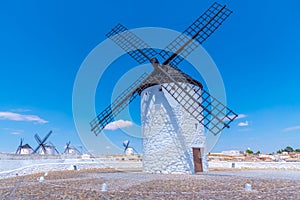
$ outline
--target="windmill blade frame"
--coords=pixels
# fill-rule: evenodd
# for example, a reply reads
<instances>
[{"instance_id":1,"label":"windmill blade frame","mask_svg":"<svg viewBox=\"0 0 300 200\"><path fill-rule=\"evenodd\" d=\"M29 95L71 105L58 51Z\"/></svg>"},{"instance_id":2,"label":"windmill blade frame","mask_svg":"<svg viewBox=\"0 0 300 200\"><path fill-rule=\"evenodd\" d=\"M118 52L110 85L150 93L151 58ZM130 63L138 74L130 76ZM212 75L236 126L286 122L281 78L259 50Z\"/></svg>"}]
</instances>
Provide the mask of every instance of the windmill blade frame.
<instances>
[{"instance_id":1,"label":"windmill blade frame","mask_svg":"<svg viewBox=\"0 0 300 200\"><path fill-rule=\"evenodd\" d=\"M135 153L136 152L138 154L139 154L137 150L135 148L131 147Z\"/></svg>"},{"instance_id":2,"label":"windmill blade frame","mask_svg":"<svg viewBox=\"0 0 300 200\"><path fill-rule=\"evenodd\" d=\"M44 154L47 154L47 150L44 144L41 144L41 148L42 148Z\"/></svg>"},{"instance_id":3,"label":"windmill blade frame","mask_svg":"<svg viewBox=\"0 0 300 200\"><path fill-rule=\"evenodd\" d=\"M42 139L40 138L38 134L35 134L34 136L37 142L40 144L42 143Z\"/></svg>"},{"instance_id":4,"label":"windmill blade frame","mask_svg":"<svg viewBox=\"0 0 300 200\"><path fill-rule=\"evenodd\" d=\"M209 37L214 33L217 28L221 26L221 25L230 15L233 12L227 8L226 9L226 5L222 6L222 5L215 2L213 5L212 5L195 21L181 34L174 39L166 48L158 54L166 60L161 64L166 65L177 66L181 62L192 52Z\"/></svg>"},{"instance_id":5,"label":"windmill blade frame","mask_svg":"<svg viewBox=\"0 0 300 200\"><path fill-rule=\"evenodd\" d=\"M129 105L138 95L141 87L146 81L149 77L148 73L144 73L133 83L126 89L114 100L112 104L107 107L93 119L90 123L91 131L95 133L96 136L101 133L101 132L105 127L105 126L113 121L115 116L125 109L127 105Z\"/></svg>"},{"instance_id":6,"label":"windmill blade frame","mask_svg":"<svg viewBox=\"0 0 300 200\"><path fill-rule=\"evenodd\" d=\"M81 154L81 152L75 147L72 148L76 150L75 151L79 154Z\"/></svg>"},{"instance_id":7,"label":"windmill blade frame","mask_svg":"<svg viewBox=\"0 0 300 200\"><path fill-rule=\"evenodd\" d=\"M162 73L160 76L156 76L157 80L161 83L161 85L183 108L202 124L206 128L215 135L221 132L225 127L229 129L229 124L238 116L236 114L215 98L201 88L196 86L198 83L193 79L187 80L182 76L177 77L177 81L166 71L166 67L160 65L156 68ZM192 86L186 89L187 85L189 82ZM200 101L203 97L203 94L205 94L204 100ZM212 102L218 103L215 106ZM174 89L174 84L178 88ZM210 97L213 101L208 101ZM203 116L202 112L207 113ZM193 90L193 94L190 93L191 90ZM202 95L198 93L203 92ZM213 112L217 110L217 113ZM205 102L205 105L202 103ZM169 81L167 82L167 78Z\"/></svg>"},{"instance_id":8,"label":"windmill blade frame","mask_svg":"<svg viewBox=\"0 0 300 200\"><path fill-rule=\"evenodd\" d=\"M128 146L130 141L128 140L124 140L123 143L123 144L124 147Z\"/></svg>"},{"instance_id":9,"label":"windmill blade frame","mask_svg":"<svg viewBox=\"0 0 300 200\"><path fill-rule=\"evenodd\" d=\"M56 147L54 149L57 154L59 154L59 152Z\"/></svg>"},{"instance_id":10,"label":"windmill blade frame","mask_svg":"<svg viewBox=\"0 0 300 200\"><path fill-rule=\"evenodd\" d=\"M65 153L69 150L70 146L69 148L70 142L70 140L67 144L66 142L66 146L64 152Z\"/></svg>"},{"instance_id":11,"label":"windmill blade frame","mask_svg":"<svg viewBox=\"0 0 300 200\"><path fill-rule=\"evenodd\" d=\"M43 145L45 143L48 138L49 138L52 133L52 131L50 131L44 138L42 141Z\"/></svg>"},{"instance_id":12,"label":"windmill blade frame","mask_svg":"<svg viewBox=\"0 0 300 200\"><path fill-rule=\"evenodd\" d=\"M155 82L156 84L160 84L180 105L204 126L204 127L215 135L222 131L225 127L229 129L229 124L238 116L234 112L204 90L202 84L188 75L183 72L179 69L171 66L157 65L154 72L149 76L150 82L151 83ZM188 91L185 90L187 82L190 86ZM187 92L191 90L195 91L194 92L194 96ZM141 90L145 87L150 86L145 82ZM188 99L184 99L183 95L188 96ZM173 89L174 85L179 89L175 90ZM174 73L178 74L174 78ZM173 76L169 75L173 73ZM202 118L201 116L205 116Z\"/></svg>"},{"instance_id":13,"label":"windmill blade frame","mask_svg":"<svg viewBox=\"0 0 300 200\"><path fill-rule=\"evenodd\" d=\"M119 23L108 33L105 35L109 38L126 52L135 60L140 64L142 64L146 62L151 60L154 56L158 54L154 49L153 49L145 42L135 34L131 31L126 28L126 27Z\"/></svg>"},{"instance_id":14,"label":"windmill blade frame","mask_svg":"<svg viewBox=\"0 0 300 200\"><path fill-rule=\"evenodd\" d=\"M36 140L38 144L38 145L34 151L33 150L33 154L37 152L40 148L42 143L41 138L36 134L35 133L34 137Z\"/></svg>"},{"instance_id":15,"label":"windmill blade frame","mask_svg":"<svg viewBox=\"0 0 300 200\"><path fill-rule=\"evenodd\" d=\"M41 138L37 135L39 134L35 134L34 136L36 140L39 145L38 146L33 152L33 154L37 152L41 147L46 155L47 151L44 144L48 138L49 138L52 133L52 129L43 139L42 141Z\"/></svg>"},{"instance_id":16,"label":"windmill blade frame","mask_svg":"<svg viewBox=\"0 0 300 200\"><path fill-rule=\"evenodd\" d=\"M20 154L21 149L19 148L21 147L18 147L15 153L16 154Z\"/></svg>"},{"instance_id":17,"label":"windmill blade frame","mask_svg":"<svg viewBox=\"0 0 300 200\"><path fill-rule=\"evenodd\" d=\"M129 147L130 141L128 140L127 140L123 141L124 151L125 153L126 151ZM125 145L125 141L126 141L126 143Z\"/></svg>"},{"instance_id":18,"label":"windmill blade frame","mask_svg":"<svg viewBox=\"0 0 300 200\"><path fill-rule=\"evenodd\" d=\"M20 143L17 149L15 154L20 154L21 152L22 146L23 148L23 138L21 138L20 141Z\"/></svg>"}]
</instances>

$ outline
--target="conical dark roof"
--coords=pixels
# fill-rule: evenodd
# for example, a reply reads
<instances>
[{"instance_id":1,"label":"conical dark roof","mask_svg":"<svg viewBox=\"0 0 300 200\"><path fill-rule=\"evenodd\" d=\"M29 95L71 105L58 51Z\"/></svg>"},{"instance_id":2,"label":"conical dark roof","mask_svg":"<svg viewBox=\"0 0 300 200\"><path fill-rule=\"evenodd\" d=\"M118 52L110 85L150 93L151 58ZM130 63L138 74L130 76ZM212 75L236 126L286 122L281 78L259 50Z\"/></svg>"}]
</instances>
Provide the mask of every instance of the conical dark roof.
<instances>
[{"instance_id":1,"label":"conical dark roof","mask_svg":"<svg viewBox=\"0 0 300 200\"><path fill-rule=\"evenodd\" d=\"M160 65L160 66L166 74L164 73L156 67L155 66L154 70L149 77L141 87L140 87L138 92L140 93L145 89L154 85L157 85L166 83L170 83L175 82L171 79L173 79L177 82L183 82L195 85L201 88L202 90L203 86L200 82L199 82L191 77L180 70L168 65Z\"/></svg>"},{"instance_id":2,"label":"conical dark roof","mask_svg":"<svg viewBox=\"0 0 300 200\"><path fill-rule=\"evenodd\" d=\"M28 150L28 148L31 149L32 149L30 145L28 144L23 145L21 148L25 148L23 149L27 148Z\"/></svg>"}]
</instances>

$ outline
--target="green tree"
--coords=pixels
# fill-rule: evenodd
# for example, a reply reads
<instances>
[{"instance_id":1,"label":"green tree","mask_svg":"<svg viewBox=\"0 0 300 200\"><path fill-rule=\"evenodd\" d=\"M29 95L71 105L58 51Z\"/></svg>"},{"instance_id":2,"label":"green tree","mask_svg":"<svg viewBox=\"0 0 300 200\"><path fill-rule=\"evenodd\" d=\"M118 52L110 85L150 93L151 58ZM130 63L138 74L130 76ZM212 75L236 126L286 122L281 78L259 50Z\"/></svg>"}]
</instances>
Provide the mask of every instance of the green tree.
<instances>
[{"instance_id":1,"label":"green tree","mask_svg":"<svg viewBox=\"0 0 300 200\"><path fill-rule=\"evenodd\" d=\"M293 151L297 152L300 152L300 149L296 149Z\"/></svg>"},{"instance_id":2,"label":"green tree","mask_svg":"<svg viewBox=\"0 0 300 200\"><path fill-rule=\"evenodd\" d=\"M282 154L283 150L279 150L278 149L277 154Z\"/></svg>"},{"instance_id":3,"label":"green tree","mask_svg":"<svg viewBox=\"0 0 300 200\"><path fill-rule=\"evenodd\" d=\"M294 152L294 149L292 147L288 146L283 150L286 152Z\"/></svg>"},{"instance_id":4,"label":"green tree","mask_svg":"<svg viewBox=\"0 0 300 200\"><path fill-rule=\"evenodd\" d=\"M248 148L245 152L248 154L253 154L253 151L249 149Z\"/></svg>"},{"instance_id":5,"label":"green tree","mask_svg":"<svg viewBox=\"0 0 300 200\"><path fill-rule=\"evenodd\" d=\"M255 154L258 155L262 153L258 150Z\"/></svg>"}]
</instances>

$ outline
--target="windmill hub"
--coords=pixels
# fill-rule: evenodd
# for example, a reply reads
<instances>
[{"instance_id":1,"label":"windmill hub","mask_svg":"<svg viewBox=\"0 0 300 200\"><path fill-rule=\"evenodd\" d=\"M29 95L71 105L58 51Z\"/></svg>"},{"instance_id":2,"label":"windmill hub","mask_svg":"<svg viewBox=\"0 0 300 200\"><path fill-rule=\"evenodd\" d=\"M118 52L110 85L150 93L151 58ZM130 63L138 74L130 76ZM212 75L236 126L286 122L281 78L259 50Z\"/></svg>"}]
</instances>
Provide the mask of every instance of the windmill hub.
<instances>
[{"instance_id":1,"label":"windmill hub","mask_svg":"<svg viewBox=\"0 0 300 200\"><path fill-rule=\"evenodd\" d=\"M159 63L159 62L157 58L152 58L151 57L150 62L155 68Z\"/></svg>"}]
</instances>

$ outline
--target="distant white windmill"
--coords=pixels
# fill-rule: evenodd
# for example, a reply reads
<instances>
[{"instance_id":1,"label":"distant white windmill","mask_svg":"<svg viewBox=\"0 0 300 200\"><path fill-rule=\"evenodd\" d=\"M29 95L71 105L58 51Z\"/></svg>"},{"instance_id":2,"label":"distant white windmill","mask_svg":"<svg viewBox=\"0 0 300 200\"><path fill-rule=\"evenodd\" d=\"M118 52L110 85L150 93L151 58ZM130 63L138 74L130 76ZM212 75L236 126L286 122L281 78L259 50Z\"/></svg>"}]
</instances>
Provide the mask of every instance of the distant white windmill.
<instances>
[{"instance_id":1,"label":"distant white windmill","mask_svg":"<svg viewBox=\"0 0 300 200\"><path fill-rule=\"evenodd\" d=\"M48 154L50 155L55 154L59 154L59 153L54 145L50 142L46 143L46 141L50 136L52 133L52 131L50 131L43 139L43 140L37 135L39 134L35 134L34 136L38 144L37 148L33 151L33 153L37 153L39 150L39 154L43 155Z\"/></svg>"},{"instance_id":2,"label":"distant white windmill","mask_svg":"<svg viewBox=\"0 0 300 200\"><path fill-rule=\"evenodd\" d=\"M31 154L31 150L32 152L33 150L29 144L27 144L23 145L23 138L21 138L20 143L16 151L16 154L27 155Z\"/></svg>"},{"instance_id":3,"label":"distant white windmill","mask_svg":"<svg viewBox=\"0 0 300 200\"><path fill-rule=\"evenodd\" d=\"M125 155L133 155L135 151L137 153L138 153L133 147L129 146L130 142L129 140L125 140L124 142L123 140L124 151Z\"/></svg>"},{"instance_id":4,"label":"distant white windmill","mask_svg":"<svg viewBox=\"0 0 300 200\"><path fill-rule=\"evenodd\" d=\"M71 142L69 140L68 144L67 142L65 148L64 153L69 154L81 154L79 150L76 149L78 148L72 147L70 145Z\"/></svg>"}]
</instances>

